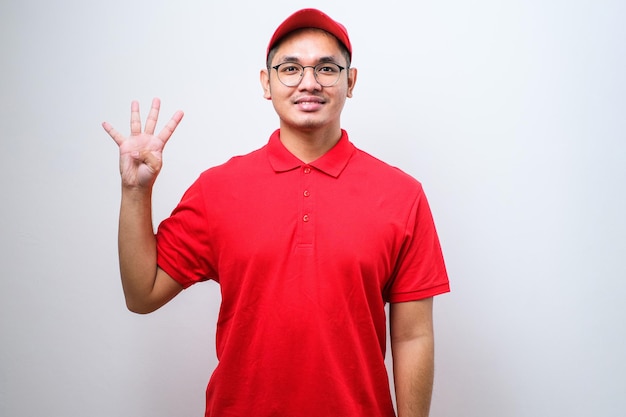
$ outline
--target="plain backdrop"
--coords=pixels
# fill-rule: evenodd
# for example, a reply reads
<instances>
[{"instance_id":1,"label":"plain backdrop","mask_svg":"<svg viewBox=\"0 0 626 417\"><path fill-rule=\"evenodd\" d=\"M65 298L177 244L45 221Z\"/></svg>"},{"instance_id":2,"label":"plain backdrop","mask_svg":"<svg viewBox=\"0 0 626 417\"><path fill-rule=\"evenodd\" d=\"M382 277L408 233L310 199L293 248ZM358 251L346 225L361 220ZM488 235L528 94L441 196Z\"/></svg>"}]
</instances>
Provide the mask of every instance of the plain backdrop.
<instances>
[{"instance_id":1,"label":"plain backdrop","mask_svg":"<svg viewBox=\"0 0 626 417\"><path fill-rule=\"evenodd\" d=\"M436 382L431 416L496 417L622 417L626 406L626 196L626 24L626 3L616 0L334 1L159 1L1 0L0 5L0 280L0 416L7 417L55 416L60 417L203 416L205 386L216 362L214 340L220 288L214 283L198 284L152 315L140 316L126 311L118 273L116 233L120 191L116 146L99 125L105 120L127 133L131 99L141 100L144 117L153 96L163 99L161 125L179 108L187 115L165 150L164 167L154 193L154 225L168 215L186 189L202 170L262 146L279 123L269 102L263 99L258 79L267 42L277 24L300 7L319 7L348 27L354 46L354 66L360 70L354 97L347 102L342 121L354 144L421 180L434 212L450 275L452 293L436 298Z\"/></svg>"}]
</instances>

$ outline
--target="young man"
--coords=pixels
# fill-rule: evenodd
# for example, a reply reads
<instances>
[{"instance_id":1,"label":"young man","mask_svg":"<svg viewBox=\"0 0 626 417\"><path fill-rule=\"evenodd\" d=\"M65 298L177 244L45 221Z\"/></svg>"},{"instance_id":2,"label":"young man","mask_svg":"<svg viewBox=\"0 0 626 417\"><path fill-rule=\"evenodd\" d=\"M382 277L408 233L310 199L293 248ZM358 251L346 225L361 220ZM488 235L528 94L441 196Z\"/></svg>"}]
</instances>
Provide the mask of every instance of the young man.
<instances>
[{"instance_id":1,"label":"young man","mask_svg":"<svg viewBox=\"0 0 626 417\"><path fill-rule=\"evenodd\" d=\"M431 398L433 371L432 297L450 290L434 223L422 187L415 179L354 147L340 124L341 111L357 80L357 69L349 67L353 49L344 27L316 9L303 9L286 19L277 29L268 46L266 67L260 75L265 98L271 100L281 123L263 148L204 172L188 190L170 217L162 222L155 237L151 217L151 190L160 169L162 149L182 118L182 112L177 112L158 135L154 135L160 104L155 98L142 134L138 103L133 102L131 110L131 135L127 139L105 122L104 128L120 147L122 198L119 229L119 249L122 281L128 308L141 314L154 311L192 284L209 279L219 282L223 299L217 325L217 352L219 363L208 384L206 416L238 416L391 417L394 413L384 360L386 330L385 303L390 302L390 328L398 417L427 417Z\"/></svg>"}]
</instances>

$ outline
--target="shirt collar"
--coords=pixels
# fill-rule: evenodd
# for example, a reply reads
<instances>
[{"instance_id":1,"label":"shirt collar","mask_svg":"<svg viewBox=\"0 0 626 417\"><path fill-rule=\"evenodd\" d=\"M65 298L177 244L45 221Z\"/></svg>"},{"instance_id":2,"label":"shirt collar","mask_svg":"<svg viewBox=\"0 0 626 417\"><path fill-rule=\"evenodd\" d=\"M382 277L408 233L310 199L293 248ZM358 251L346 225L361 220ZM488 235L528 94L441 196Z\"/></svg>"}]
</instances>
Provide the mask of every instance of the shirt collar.
<instances>
[{"instance_id":1,"label":"shirt collar","mask_svg":"<svg viewBox=\"0 0 626 417\"><path fill-rule=\"evenodd\" d=\"M325 154L309 164L307 164L333 177L337 178L347 165L349 160L355 151L355 147L349 140L347 132L342 129L342 135L336 145ZM290 171L306 164L299 159L287 150L280 140L280 129L278 129L270 137L267 147L269 162L273 169L278 173Z\"/></svg>"}]
</instances>

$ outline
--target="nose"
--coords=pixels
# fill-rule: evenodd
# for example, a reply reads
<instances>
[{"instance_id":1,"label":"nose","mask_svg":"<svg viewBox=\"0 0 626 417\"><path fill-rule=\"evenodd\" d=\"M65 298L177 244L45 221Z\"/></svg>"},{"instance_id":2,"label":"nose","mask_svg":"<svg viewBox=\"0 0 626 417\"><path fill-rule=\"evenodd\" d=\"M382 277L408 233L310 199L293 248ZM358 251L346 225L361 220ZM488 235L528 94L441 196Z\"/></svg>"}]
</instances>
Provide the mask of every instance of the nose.
<instances>
[{"instance_id":1,"label":"nose","mask_svg":"<svg viewBox=\"0 0 626 417\"><path fill-rule=\"evenodd\" d=\"M303 73L302 78L299 85L299 89L308 91L321 89L321 86L318 82L315 76L315 68L312 66L303 66ZM307 71L308 68L311 71Z\"/></svg>"}]
</instances>

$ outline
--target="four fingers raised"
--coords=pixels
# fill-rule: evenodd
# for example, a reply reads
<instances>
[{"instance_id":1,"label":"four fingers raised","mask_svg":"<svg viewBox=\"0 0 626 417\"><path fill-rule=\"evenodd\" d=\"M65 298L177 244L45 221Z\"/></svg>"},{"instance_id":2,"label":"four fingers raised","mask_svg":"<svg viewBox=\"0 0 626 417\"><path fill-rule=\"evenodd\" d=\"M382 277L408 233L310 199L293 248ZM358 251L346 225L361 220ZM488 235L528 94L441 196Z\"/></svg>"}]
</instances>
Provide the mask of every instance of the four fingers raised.
<instances>
[{"instance_id":1,"label":"four fingers raised","mask_svg":"<svg viewBox=\"0 0 626 417\"><path fill-rule=\"evenodd\" d=\"M157 124L160 108L160 100L157 98L153 98L152 105L145 124L145 134L153 135ZM168 141L185 114L179 110L172 117L159 133L158 138L165 143ZM131 106L131 118L130 122L131 136L137 135L141 135L141 121L138 101L132 101ZM126 137L116 130L107 121L101 124L104 129L119 146L126 140Z\"/></svg>"}]
</instances>

